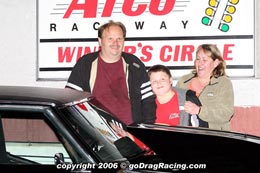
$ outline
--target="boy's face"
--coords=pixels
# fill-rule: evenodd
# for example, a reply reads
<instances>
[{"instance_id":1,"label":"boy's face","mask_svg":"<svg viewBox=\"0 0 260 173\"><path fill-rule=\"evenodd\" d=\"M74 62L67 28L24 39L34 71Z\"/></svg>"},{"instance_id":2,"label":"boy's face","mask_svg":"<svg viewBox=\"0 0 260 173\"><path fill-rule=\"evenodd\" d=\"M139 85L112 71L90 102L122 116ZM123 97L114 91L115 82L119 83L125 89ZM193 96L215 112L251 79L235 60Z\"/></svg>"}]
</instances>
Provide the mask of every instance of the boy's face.
<instances>
[{"instance_id":1,"label":"boy's face","mask_svg":"<svg viewBox=\"0 0 260 173\"><path fill-rule=\"evenodd\" d=\"M152 72L150 76L150 80L152 89L156 96L160 96L165 94L172 90L172 78L167 74L164 72L161 71L157 72Z\"/></svg>"}]
</instances>

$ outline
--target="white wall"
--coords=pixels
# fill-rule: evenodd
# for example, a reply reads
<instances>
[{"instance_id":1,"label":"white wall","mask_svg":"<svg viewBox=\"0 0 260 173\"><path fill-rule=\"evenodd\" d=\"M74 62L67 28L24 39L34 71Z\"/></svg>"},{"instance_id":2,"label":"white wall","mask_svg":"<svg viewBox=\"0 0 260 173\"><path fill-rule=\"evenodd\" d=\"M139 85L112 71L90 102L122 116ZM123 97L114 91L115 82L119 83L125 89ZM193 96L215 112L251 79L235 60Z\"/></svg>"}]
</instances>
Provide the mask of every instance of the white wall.
<instances>
[{"instance_id":1,"label":"white wall","mask_svg":"<svg viewBox=\"0 0 260 173\"><path fill-rule=\"evenodd\" d=\"M36 81L37 61L37 14L36 16L37 7L36 0L28 0L24 1L16 0L10 0L6 1L0 0L0 40L0 85L14 85L33 86L54 87L63 88L67 81ZM260 79L252 78L250 79L232 79L235 95L235 106L260 106L260 96L257 94L260 89ZM260 23L260 17L256 15L256 50L260 49L258 42L260 39L259 32L260 34L260 27L257 26L257 23ZM255 71L258 78L260 77L260 57L260 53L256 52L256 63L259 70ZM256 1L256 9L260 9L260 5L259 1Z\"/></svg>"},{"instance_id":2,"label":"white wall","mask_svg":"<svg viewBox=\"0 0 260 173\"><path fill-rule=\"evenodd\" d=\"M51 82L43 81L36 81L37 61L37 3L36 5L37 0L25 0L27 1L12 0L6 1L0 0L0 19L1 23L0 28L0 79L0 85L18 85L29 86L60 87L64 87L66 81L55 81Z\"/></svg>"}]
</instances>

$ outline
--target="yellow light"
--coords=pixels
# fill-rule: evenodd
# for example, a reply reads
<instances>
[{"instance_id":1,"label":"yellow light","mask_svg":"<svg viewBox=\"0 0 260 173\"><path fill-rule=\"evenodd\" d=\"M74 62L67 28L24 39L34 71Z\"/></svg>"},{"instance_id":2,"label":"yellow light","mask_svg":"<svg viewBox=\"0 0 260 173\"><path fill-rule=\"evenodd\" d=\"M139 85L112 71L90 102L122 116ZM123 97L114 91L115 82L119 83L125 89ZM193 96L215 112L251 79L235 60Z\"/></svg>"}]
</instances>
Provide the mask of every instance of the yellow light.
<instances>
[{"instance_id":1,"label":"yellow light","mask_svg":"<svg viewBox=\"0 0 260 173\"><path fill-rule=\"evenodd\" d=\"M226 14L223 18L223 21L227 22L225 23L230 23L232 20L232 16L227 14L227 16Z\"/></svg>"},{"instance_id":2,"label":"yellow light","mask_svg":"<svg viewBox=\"0 0 260 173\"><path fill-rule=\"evenodd\" d=\"M205 11L206 15L211 16L213 16L215 11L211 8L207 8Z\"/></svg>"},{"instance_id":3,"label":"yellow light","mask_svg":"<svg viewBox=\"0 0 260 173\"><path fill-rule=\"evenodd\" d=\"M218 1L216 0L209 0L209 5L212 7L217 7L218 3Z\"/></svg>"},{"instance_id":4,"label":"yellow light","mask_svg":"<svg viewBox=\"0 0 260 173\"><path fill-rule=\"evenodd\" d=\"M229 2L235 5L240 1L238 0L229 0Z\"/></svg>"},{"instance_id":5,"label":"yellow light","mask_svg":"<svg viewBox=\"0 0 260 173\"><path fill-rule=\"evenodd\" d=\"M226 11L231 14L235 13L236 9L234 6L227 6Z\"/></svg>"}]
</instances>

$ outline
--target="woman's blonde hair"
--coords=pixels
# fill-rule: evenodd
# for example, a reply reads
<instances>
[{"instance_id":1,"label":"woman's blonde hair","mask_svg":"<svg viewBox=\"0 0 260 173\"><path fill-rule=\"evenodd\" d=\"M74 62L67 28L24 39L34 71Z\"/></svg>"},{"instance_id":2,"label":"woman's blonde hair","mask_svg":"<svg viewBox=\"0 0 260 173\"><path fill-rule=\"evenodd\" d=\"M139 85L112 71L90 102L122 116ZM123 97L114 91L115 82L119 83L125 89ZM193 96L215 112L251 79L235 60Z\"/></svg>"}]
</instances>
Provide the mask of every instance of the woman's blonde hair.
<instances>
[{"instance_id":1,"label":"woman's blonde hair","mask_svg":"<svg viewBox=\"0 0 260 173\"><path fill-rule=\"evenodd\" d=\"M203 44L199 46L196 52L196 57L198 53L198 52L202 50L203 52L213 59L214 62L217 58L219 61L219 63L217 67L215 67L214 71L213 69L213 74L211 74L215 77L223 76L226 75L225 68L226 70L226 64L219 49L218 49L216 45L212 44ZM193 73L197 74L196 70L194 70Z\"/></svg>"}]
</instances>

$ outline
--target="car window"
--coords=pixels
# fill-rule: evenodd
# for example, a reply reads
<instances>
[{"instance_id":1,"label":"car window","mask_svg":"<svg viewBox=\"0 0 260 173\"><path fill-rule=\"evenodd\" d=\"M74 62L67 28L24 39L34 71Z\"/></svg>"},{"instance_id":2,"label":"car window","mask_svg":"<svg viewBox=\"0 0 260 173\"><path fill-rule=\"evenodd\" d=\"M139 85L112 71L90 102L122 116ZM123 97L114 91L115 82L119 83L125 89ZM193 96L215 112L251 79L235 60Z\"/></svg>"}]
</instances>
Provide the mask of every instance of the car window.
<instances>
[{"instance_id":1,"label":"car window","mask_svg":"<svg viewBox=\"0 0 260 173\"><path fill-rule=\"evenodd\" d=\"M88 146L91 146L93 152L95 152L102 162L111 162L120 160L125 159L129 159L133 156L144 153L129 137L129 140L117 134L111 126L110 123L114 123L120 126L121 122L114 117L108 113L100 109L91 103L89 102L85 102L76 104L65 110L70 111L70 113L63 113L69 115L75 115L73 116L68 116L69 122L73 127L74 131L78 133Z\"/></svg>"},{"instance_id":2,"label":"car window","mask_svg":"<svg viewBox=\"0 0 260 173\"><path fill-rule=\"evenodd\" d=\"M69 120L69 124L80 137L80 138L85 140L83 141L86 145L90 147L92 152L99 157L99 160L103 162L108 162L115 161L123 159L123 157L110 140L114 138L116 138L115 137L113 133L107 133L108 131L102 131L105 129L109 128L105 122L101 119L97 113L87 102L80 104L72 106L74 107L67 108L61 111L70 111L65 113L64 114L68 117L65 117ZM98 126L96 125L100 123L104 123L102 125ZM107 136L109 136L112 138L107 138Z\"/></svg>"},{"instance_id":3,"label":"car window","mask_svg":"<svg viewBox=\"0 0 260 173\"><path fill-rule=\"evenodd\" d=\"M32 164L36 163L45 164L55 164L54 159L54 155L57 153L63 153L66 162L72 162L62 143L60 142L51 126L49 124L42 112L26 111L10 111L0 110L0 116L1 116L6 150L8 153L9 162L20 163Z\"/></svg>"}]
</instances>

